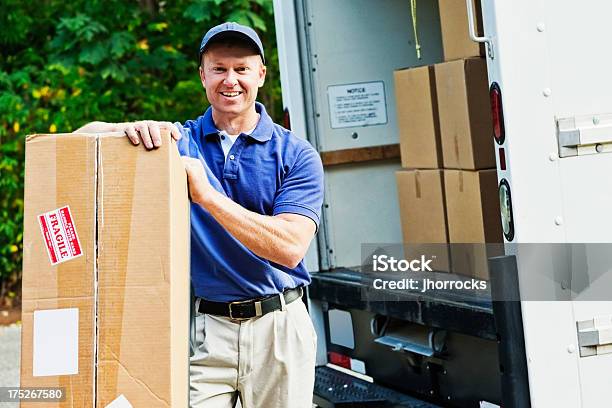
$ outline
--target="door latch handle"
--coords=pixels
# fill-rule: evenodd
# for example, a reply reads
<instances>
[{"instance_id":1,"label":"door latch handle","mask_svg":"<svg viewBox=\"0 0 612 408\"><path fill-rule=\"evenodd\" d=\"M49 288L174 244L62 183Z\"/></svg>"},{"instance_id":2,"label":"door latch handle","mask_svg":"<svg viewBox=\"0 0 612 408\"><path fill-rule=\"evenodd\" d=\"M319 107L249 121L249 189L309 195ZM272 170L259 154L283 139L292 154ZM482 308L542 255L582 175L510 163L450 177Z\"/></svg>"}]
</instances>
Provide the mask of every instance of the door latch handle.
<instances>
[{"instance_id":1,"label":"door latch handle","mask_svg":"<svg viewBox=\"0 0 612 408\"><path fill-rule=\"evenodd\" d=\"M494 59L494 53L493 44L491 38L484 36L478 36L476 32L476 28L474 22L475 17L474 15L473 0L466 0L467 13L468 19L469 34L471 39L475 42L480 43L485 43L487 49L487 53L490 59Z\"/></svg>"}]
</instances>

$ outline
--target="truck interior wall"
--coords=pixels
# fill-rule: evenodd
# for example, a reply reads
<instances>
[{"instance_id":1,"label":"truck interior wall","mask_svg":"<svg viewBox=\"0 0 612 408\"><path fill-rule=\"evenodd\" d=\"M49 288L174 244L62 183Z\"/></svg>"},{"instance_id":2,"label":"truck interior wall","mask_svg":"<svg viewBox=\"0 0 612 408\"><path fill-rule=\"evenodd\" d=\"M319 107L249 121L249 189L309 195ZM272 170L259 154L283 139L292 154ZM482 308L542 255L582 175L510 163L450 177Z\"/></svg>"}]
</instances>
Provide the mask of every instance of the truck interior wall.
<instances>
[{"instance_id":1,"label":"truck interior wall","mask_svg":"<svg viewBox=\"0 0 612 408\"><path fill-rule=\"evenodd\" d=\"M312 106L306 108L314 119L310 131L316 133L315 139L321 152L395 144L399 141L396 115L393 72L397 69L431 64L442 61L442 51L438 5L437 0L422 0L418 2L417 15L418 38L421 46L421 59L417 58L410 2L403 0L385 0L384 5L373 7L371 0L303 1L298 2L298 14L303 16L305 34L302 58L307 60L310 71L306 73L313 96ZM361 263L361 243L396 243L402 240L394 172L400 168L400 158L378 162L355 163L326 168L326 205L324 209L323 241L319 247L322 269L328 269L337 266L355 266ZM383 107L373 125L343 123L339 127L332 107L334 88L350 85L375 84L383 89Z\"/></svg>"},{"instance_id":2,"label":"truck interior wall","mask_svg":"<svg viewBox=\"0 0 612 408\"><path fill-rule=\"evenodd\" d=\"M328 225L331 225L328 250L332 268L339 266L353 267L362 264L361 244L376 243L398 243L402 240L396 184L394 174L400 167L399 159L376 162L333 166L326 169L326 212Z\"/></svg>"},{"instance_id":3,"label":"truck interior wall","mask_svg":"<svg viewBox=\"0 0 612 408\"><path fill-rule=\"evenodd\" d=\"M417 4L417 29L422 58L417 58L411 4L409 0L295 0L295 18L299 40L300 61L289 60L286 65L299 67L304 90L303 109L292 108L292 114L303 114L308 139L323 154L345 150L394 145L399 142L396 109L394 71L405 68L430 65L443 61L440 20L437 0L419 0ZM334 345L329 342L330 329L326 311L329 304L316 294L317 282L324 280L328 269L358 266L362 260L362 243L400 243L402 239L395 172L402 167L398 158L327 165L325 169L325 199L321 229L319 233L320 274L312 282L310 297L311 314L319 337L318 365L327 362L325 352L334 350ZM356 347L353 351L335 350L366 360L366 374L373 375L376 381L395 389L429 398L433 389L441 391L434 399L456 406L476 406L481 399L499 403L500 394L497 349L495 340L455 332L449 333L448 342L449 353L431 366L441 370L432 375L425 371L432 359L421 359L420 363L412 364L407 360L416 358L412 353L401 354L375 342L369 327L374 314L365 310L352 309L354 326L351 334L355 337ZM378 100L372 121L341 117L338 108L344 101L355 102L349 90L376 86ZM401 320L397 323L407 329L418 327L416 331L427 330L426 326ZM287 7L276 0L275 11ZM343 290L352 285L339 283ZM369 96L364 102L374 104ZM339 269L328 274L339 275ZM443 383L433 385L440 377ZM354 103L353 112L360 112Z\"/></svg>"},{"instance_id":4,"label":"truck interior wall","mask_svg":"<svg viewBox=\"0 0 612 408\"><path fill-rule=\"evenodd\" d=\"M320 150L325 151L398 143L393 84L393 70L406 67L429 64L443 60L437 0L421 0L418 4L418 37L421 44L422 58L417 60L409 0L386 0L379 6L373 7L371 0L313 0L306 3L306 14L309 19L308 38L317 104L318 117ZM332 128L328 98L329 87L347 84L361 84L382 81L384 85L387 122L383 125ZM351 137L354 132L359 133L357 138Z\"/></svg>"}]
</instances>

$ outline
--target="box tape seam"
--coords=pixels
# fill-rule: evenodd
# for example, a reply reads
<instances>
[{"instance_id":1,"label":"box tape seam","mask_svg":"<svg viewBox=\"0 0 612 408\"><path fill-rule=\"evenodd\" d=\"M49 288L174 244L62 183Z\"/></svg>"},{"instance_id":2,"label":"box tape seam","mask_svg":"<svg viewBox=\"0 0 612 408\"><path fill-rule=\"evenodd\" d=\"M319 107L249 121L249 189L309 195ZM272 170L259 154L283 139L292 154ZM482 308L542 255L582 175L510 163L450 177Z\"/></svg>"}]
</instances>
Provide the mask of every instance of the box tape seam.
<instances>
[{"instance_id":1,"label":"box tape seam","mask_svg":"<svg viewBox=\"0 0 612 408\"><path fill-rule=\"evenodd\" d=\"M96 133L95 140L96 154L94 164L95 168L94 173L95 180L94 185L94 217L95 221L94 226L94 246L95 244L94 255L95 259L94 264L94 310L93 314L94 318L94 348L93 357L94 361L93 368L93 386L94 394L92 400L94 408L96 407L98 395L97 382L98 373L97 371L99 358L98 339L99 334L98 297L99 248L99 233L100 229L99 222L99 197L103 195L101 194L103 177L100 176L101 168L100 138Z\"/></svg>"}]
</instances>

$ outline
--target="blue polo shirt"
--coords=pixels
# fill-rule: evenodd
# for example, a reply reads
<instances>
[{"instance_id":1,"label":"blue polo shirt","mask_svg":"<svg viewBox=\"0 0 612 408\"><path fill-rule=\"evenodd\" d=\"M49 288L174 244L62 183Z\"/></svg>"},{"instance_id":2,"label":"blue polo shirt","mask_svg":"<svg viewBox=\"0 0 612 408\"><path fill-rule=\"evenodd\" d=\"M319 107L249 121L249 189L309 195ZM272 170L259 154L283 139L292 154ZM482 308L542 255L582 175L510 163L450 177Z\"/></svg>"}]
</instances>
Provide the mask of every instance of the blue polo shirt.
<instances>
[{"instance_id":1,"label":"blue polo shirt","mask_svg":"<svg viewBox=\"0 0 612 408\"><path fill-rule=\"evenodd\" d=\"M250 135L241 134L236 140L225 159L220 142L219 132L212 119L212 107L197 119L177 124L183 135L178 144L180 154L200 159L211 184L215 189L247 209L260 214L272 216L283 213L300 214L313 220L318 228L323 197L323 169L319 155L308 142L295 136L292 132L274 123L261 103L256 103L256 109L260 116L257 126ZM207 211L197 204L191 203L191 278L196 296L216 301L232 301L248 299L279 293L286 289L307 285L312 281L302 259L297 268L291 269L262 258L256 255L226 231Z\"/></svg>"}]
</instances>

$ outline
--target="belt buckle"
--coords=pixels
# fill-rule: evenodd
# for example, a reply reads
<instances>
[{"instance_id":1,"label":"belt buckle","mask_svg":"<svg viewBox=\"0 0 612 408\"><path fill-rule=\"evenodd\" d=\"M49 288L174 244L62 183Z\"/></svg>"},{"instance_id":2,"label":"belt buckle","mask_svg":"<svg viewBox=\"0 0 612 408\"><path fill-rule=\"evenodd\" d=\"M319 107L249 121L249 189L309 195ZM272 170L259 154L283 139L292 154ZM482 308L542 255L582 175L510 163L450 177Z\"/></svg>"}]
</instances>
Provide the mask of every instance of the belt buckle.
<instances>
[{"instance_id":1,"label":"belt buckle","mask_svg":"<svg viewBox=\"0 0 612 408\"><path fill-rule=\"evenodd\" d=\"M230 302L228 306L229 308L229 318L232 320L238 321L242 321L252 319L249 317L234 317L233 314L232 310L232 306L236 304L242 304L251 302L250 300L246 300L244 301L236 301Z\"/></svg>"}]
</instances>

